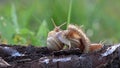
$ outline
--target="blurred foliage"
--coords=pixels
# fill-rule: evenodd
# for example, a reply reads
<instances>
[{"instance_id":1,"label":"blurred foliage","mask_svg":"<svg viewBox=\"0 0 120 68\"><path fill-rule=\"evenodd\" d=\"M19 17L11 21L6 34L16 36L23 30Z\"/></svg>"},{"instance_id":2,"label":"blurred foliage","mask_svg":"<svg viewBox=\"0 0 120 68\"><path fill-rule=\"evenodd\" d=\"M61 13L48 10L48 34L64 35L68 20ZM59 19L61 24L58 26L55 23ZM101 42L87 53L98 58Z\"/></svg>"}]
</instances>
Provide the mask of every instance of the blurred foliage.
<instances>
[{"instance_id":1,"label":"blurred foliage","mask_svg":"<svg viewBox=\"0 0 120 68\"><path fill-rule=\"evenodd\" d=\"M47 33L54 28L54 27L51 21L51 18L53 18L57 26L63 23L64 22L68 22L72 24L83 25L84 25L83 29L84 29L86 33L93 43L94 42L98 42L102 40L106 40L110 42L111 43L118 43L120 40L120 13L119 15L120 9L120 0L71 0L73 1L69 0L0 0L0 43L17 44L30 44L42 46L46 45L46 43ZM68 25L66 25L62 27L62 29L66 29L66 26ZM70 6L70 1L72 2ZM71 9L70 7L71 5Z\"/></svg>"}]
</instances>

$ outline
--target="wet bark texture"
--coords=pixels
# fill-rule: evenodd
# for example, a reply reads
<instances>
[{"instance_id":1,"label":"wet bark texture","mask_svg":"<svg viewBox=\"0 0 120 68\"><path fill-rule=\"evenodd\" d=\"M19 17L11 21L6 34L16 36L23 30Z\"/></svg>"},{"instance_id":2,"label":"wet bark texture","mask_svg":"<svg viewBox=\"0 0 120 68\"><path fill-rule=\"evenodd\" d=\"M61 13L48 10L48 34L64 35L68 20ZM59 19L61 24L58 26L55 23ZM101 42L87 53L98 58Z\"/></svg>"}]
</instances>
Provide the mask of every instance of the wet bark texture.
<instances>
[{"instance_id":1,"label":"wet bark texture","mask_svg":"<svg viewBox=\"0 0 120 68\"><path fill-rule=\"evenodd\" d=\"M82 54L79 49L65 50L50 52L46 47L42 47L26 46L17 46L5 45L1 44L0 47L0 68L120 68L120 44L116 45L111 45L107 46L107 45L103 47L103 49L99 51L91 53Z\"/></svg>"}]
</instances>

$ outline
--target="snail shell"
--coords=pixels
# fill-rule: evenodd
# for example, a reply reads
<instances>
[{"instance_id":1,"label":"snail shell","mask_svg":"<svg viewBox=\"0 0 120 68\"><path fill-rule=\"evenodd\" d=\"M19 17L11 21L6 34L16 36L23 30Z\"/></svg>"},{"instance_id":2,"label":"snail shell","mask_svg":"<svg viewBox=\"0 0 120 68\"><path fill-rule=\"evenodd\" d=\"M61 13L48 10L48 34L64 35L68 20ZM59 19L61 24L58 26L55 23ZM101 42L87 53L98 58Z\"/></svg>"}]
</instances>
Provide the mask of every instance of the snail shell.
<instances>
[{"instance_id":1,"label":"snail shell","mask_svg":"<svg viewBox=\"0 0 120 68\"><path fill-rule=\"evenodd\" d=\"M47 44L47 48L52 51L57 51L62 49L64 45L61 41L57 38L59 34L59 32L62 32L60 31L52 31L48 33Z\"/></svg>"}]
</instances>

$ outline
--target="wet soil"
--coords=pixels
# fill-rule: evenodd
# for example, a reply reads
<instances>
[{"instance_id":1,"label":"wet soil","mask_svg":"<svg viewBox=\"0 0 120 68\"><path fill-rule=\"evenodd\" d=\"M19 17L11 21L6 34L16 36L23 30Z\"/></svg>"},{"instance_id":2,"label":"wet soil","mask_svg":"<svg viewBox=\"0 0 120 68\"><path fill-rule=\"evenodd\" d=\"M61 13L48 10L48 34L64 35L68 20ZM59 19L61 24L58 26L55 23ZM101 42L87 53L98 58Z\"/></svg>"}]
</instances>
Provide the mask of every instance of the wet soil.
<instances>
[{"instance_id":1,"label":"wet soil","mask_svg":"<svg viewBox=\"0 0 120 68\"><path fill-rule=\"evenodd\" d=\"M11 45L0 44L0 68L120 68L120 47L117 47L116 50L111 53L111 52L106 53L109 55L103 54L107 51L105 50L109 50L112 45L110 46L104 46L102 50L95 52L83 54L78 48L69 50L69 49L58 51L54 51L52 52L47 49L47 47L35 47L31 45L27 46L13 45L15 46ZM3 59L4 61L4 62L2 61ZM111 49L113 50L112 47Z\"/></svg>"}]
</instances>

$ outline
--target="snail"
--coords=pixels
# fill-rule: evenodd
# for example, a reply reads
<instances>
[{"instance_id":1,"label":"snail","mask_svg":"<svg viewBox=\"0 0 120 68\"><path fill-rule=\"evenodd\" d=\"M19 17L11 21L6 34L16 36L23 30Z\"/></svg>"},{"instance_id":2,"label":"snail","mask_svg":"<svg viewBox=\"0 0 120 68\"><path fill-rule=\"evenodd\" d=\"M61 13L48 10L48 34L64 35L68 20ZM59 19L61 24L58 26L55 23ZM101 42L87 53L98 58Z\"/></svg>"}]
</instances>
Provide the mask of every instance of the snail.
<instances>
[{"instance_id":1,"label":"snail","mask_svg":"<svg viewBox=\"0 0 120 68\"><path fill-rule=\"evenodd\" d=\"M65 30L62 32L61 33L59 37L58 37L60 41L61 41L66 45L67 45L69 49L72 48L78 48L83 52L88 52L89 50L88 46L90 45L90 40L89 39L80 27L70 24L69 23L67 30Z\"/></svg>"},{"instance_id":2,"label":"snail","mask_svg":"<svg viewBox=\"0 0 120 68\"><path fill-rule=\"evenodd\" d=\"M47 48L53 51L57 51L62 49L64 45L57 37L59 33L60 32L64 31L59 28L65 24L66 23L61 24L60 26L56 26L56 25L53 20L52 18L52 23L53 23L55 28L51 31L48 33L47 42Z\"/></svg>"},{"instance_id":3,"label":"snail","mask_svg":"<svg viewBox=\"0 0 120 68\"><path fill-rule=\"evenodd\" d=\"M65 24L63 24L57 27L55 24L54 22L54 25L55 27L53 31L51 31L48 33L47 44L48 49L53 50L54 51L63 49L65 45L70 49L73 48L78 48L82 51L81 52L85 53L92 52L100 50L103 46L104 45L95 43L94 44L92 43L91 42L82 29L82 28L75 25L69 24L66 30L61 30L60 27Z\"/></svg>"}]
</instances>

